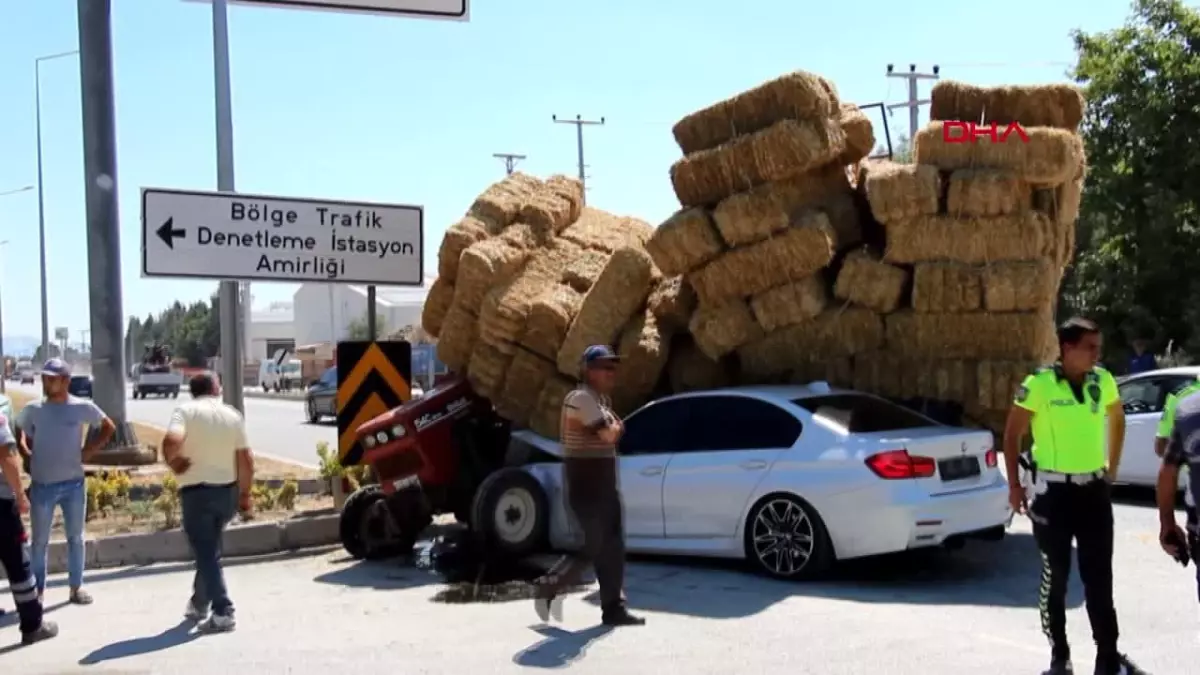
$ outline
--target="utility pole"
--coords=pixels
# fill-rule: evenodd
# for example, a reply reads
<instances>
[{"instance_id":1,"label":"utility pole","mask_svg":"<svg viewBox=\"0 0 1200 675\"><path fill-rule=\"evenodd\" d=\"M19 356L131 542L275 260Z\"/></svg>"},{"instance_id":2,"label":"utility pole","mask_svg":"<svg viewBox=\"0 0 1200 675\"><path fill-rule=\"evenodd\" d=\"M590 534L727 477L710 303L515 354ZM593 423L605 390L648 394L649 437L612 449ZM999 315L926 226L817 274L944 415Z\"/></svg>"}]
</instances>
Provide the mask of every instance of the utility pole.
<instances>
[{"instance_id":1,"label":"utility pole","mask_svg":"<svg viewBox=\"0 0 1200 675\"><path fill-rule=\"evenodd\" d=\"M527 158L525 155L504 153L493 153L494 158L502 159L505 163L506 175L511 175L514 171L517 163Z\"/></svg>"},{"instance_id":2,"label":"utility pole","mask_svg":"<svg viewBox=\"0 0 1200 675\"><path fill-rule=\"evenodd\" d=\"M605 125L605 118L602 117L598 120L584 120L581 115L577 115L575 119L567 119L559 120L556 115L552 115L552 121L556 123L571 124L576 126L577 132L578 172L582 188L582 200L586 204L586 176L585 172L586 166L584 158L584 149L583 130L585 125Z\"/></svg>"},{"instance_id":3,"label":"utility pole","mask_svg":"<svg viewBox=\"0 0 1200 675\"><path fill-rule=\"evenodd\" d=\"M935 64L932 68L932 73L918 73L916 64L910 64L908 72L895 72L893 64L887 64L887 78L901 78L907 80L908 90L908 101L903 103L887 105L889 111L900 108L908 108L910 117L909 134L908 142L912 144L920 128L919 119L920 106L931 103L929 99L919 99L918 80L939 80L939 66Z\"/></svg>"}]
</instances>

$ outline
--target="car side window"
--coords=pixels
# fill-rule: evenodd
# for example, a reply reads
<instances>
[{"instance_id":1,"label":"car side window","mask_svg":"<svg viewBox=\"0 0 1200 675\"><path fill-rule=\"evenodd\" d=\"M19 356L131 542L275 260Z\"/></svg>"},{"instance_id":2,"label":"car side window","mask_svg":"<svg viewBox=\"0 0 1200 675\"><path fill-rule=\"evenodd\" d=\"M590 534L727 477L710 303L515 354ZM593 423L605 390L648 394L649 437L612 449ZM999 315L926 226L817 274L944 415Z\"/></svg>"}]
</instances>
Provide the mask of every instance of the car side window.
<instances>
[{"instance_id":1,"label":"car side window","mask_svg":"<svg viewBox=\"0 0 1200 675\"><path fill-rule=\"evenodd\" d=\"M329 369L324 374L321 379L322 384L327 387L337 387L337 371L334 369Z\"/></svg>"},{"instance_id":2,"label":"car side window","mask_svg":"<svg viewBox=\"0 0 1200 675\"><path fill-rule=\"evenodd\" d=\"M639 455L677 452L682 449L685 431L689 424L689 399L670 399L649 404L640 409L624 420L625 431L618 445L620 455Z\"/></svg>"},{"instance_id":3,"label":"car side window","mask_svg":"<svg viewBox=\"0 0 1200 675\"><path fill-rule=\"evenodd\" d=\"M790 448L801 434L802 424L793 414L772 403L748 397L718 395L714 396L701 396L687 399L691 405L691 421L687 428L688 438L687 451L693 452Z\"/></svg>"},{"instance_id":4,"label":"car side window","mask_svg":"<svg viewBox=\"0 0 1200 675\"><path fill-rule=\"evenodd\" d=\"M1143 378L1127 382L1119 386L1120 397L1126 414L1137 414L1156 413L1162 411L1165 399L1170 390L1169 385L1174 379L1168 380L1164 378Z\"/></svg>"}]
</instances>

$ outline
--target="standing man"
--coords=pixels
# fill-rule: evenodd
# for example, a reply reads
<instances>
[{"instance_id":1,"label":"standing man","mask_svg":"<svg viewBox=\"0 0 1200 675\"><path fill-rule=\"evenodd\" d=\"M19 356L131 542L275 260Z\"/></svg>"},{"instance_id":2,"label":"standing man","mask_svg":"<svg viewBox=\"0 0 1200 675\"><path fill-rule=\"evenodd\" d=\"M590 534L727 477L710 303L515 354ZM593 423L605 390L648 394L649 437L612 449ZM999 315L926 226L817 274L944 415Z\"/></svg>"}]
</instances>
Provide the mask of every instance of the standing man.
<instances>
[{"instance_id":1,"label":"standing man","mask_svg":"<svg viewBox=\"0 0 1200 675\"><path fill-rule=\"evenodd\" d=\"M561 437L564 459L564 479L567 504L583 531L585 545L579 554L565 557L551 570L535 601L535 608L541 621L548 621L553 610L556 619L561 620L560 593L565 589L579 584L587 567L593 565L599 582L603 624L610 626L644 625L645 620L628 613L623 597L625 552L621 497L618 490L616 446L624 430L622 422L613 411L610 396L614 388L619 358L607 344L587 347L582 357L580 386L568 393L564 400L560 419Z\"/></svg>"},{"instance_id":2,"label":"standing man","mask_svg":"<svg viewBox=\"0 0 1200 675\"><path fill-rule=\"evenodd\" d=\"M1163 413L1156 431L1155 452L1158 457L1165 459L1169 441L1176 422L1177 409L1181 400L1192 394L1200 391L1200 379L1179 391L1167 396L1164 406ZM1196 509L1197 499L1192 490L1184 490L1186 516L1189 523L1194 523L1200 521ZM1175 465L1175 473L1181 473L1188 474L1189 470L1186 462L1182 462Z\"/></svg>"},{"instance_id":3,"label":"standing man","mask_svg":"<svg viewBox=\"0 0 1200 675\"><path fill-rule=\"evenodd\" d=\"M18 414L17 423L28 445L32 483L30 488L32 539L32 567L40 597L44 593L47 563L47 552L55 509L61 508L68 549L69 601L74 604L89 605L93 598L81 588L85 560L83 536L86 517L86 494L84 465L109 442L115 431L115 424L92 401L69 396L68 387L71 373L68 364L55 357L45 362L41 375L44 399L27 404ZM85 427L99 428L81 448Z\"/></svg>"},{"instance_id":4,"label":"standing man","mask_svg":"<svg viewBox=\"0 0 1200 675\"><path fill-rule=\"evenodd\" d=\"M1167 554L1180 560L1186 551L1194 561L1200 554L1200 525L1194 505L1200 501L1200 477L1195 470L1200 467L1200 387L1193 386L1180 392L1174 412L1174 422L1163 458L1157 485L1157 502L1160 519L1160 544ZM1186 502L1192 505L1187 509L1186 532L1178 527L1174 512L1180 469L1189 465L1197 465L1189 471L1189 478L1185 488ZM1197 565L1197 589L1200 596L1200 561Z\"/></svg>"},{"instance_id":5,"label":"standing man","mask_svg":"<svg viewBox=\"0 0 1200 675\"><path fill-rule=\"evenodd\" d=\"M206 632L227 632L235 629L234 606L229 597L221 564L223 531L239 509L246 513L252 511L251 494L254 471L253 458L246 436L243 416L239 411L221 401L219 388L212 374L204 373L193 377L188 384L193 400L180 404L173 413L163 444L164 459L179 480L183 530L194 555L196 570L192 594L185 611L186 619L205 622L199 627Z\"/></svg>"},{"instance_id":6,"label":"standing man","mask_svg":"<svg viewBox=\"0 0 1200 675\"><path fill-rule=\"evenodd\" d=\"M1095 675L1130 675L1143 672L1118 651L1118 623L1113 601L1112 574L1114 527L1109 483L1117 477L1125 432L1124 413L1114 378L1108 371L1097 366L1102 344L1100 329L1088 319L1072 318L1058 328L1059 360L1028 375L1018 390L1006 424L1004 439L1005 462L1010 486L1010 504L1016 513L1028 513L1043 560L1039 605L1043 629L1051 644L1052 660L1046 675L1062 675L1073 672L1065 627L1065 601L1074 539L1077 546L1080 576L1084 584L1087 609L1097 650ZM1032 430L1034 495L1032 505L1026 503L1026 491L1020 483L1018 459L1022 438ZM1104 445L1107 436L1107 459Z\"/></svg>"},{"instance_id":7,"label":"standing man","mask_svg":"<svg viewBox=\"0 0 1200 675\"><path fill-rule=\"evenodd\" d=\"M1130 360L1129 367L1129 375L1152 371L1158 368L1155 356L1149 349L1149 342L1144 338L1138 338L1132 341L1133 355Z\"/></svg>"},{"instance_id":8,"label":"standing man","mask_svg":"<svg viewBox=\"0 0 1200 675\"><path fill-rule=\"evenodd\" d=\"M21 516L30 512L30 504L21 481L21 465L16 442L6 417L0 413L0 466L4 480L0 484L0 564L3 568L18 611L22 643L26 645L55 637L58 633L57 624L43 620L43 608L37 589L26 548L26 535Z\"/></svg>"}]
</instances>

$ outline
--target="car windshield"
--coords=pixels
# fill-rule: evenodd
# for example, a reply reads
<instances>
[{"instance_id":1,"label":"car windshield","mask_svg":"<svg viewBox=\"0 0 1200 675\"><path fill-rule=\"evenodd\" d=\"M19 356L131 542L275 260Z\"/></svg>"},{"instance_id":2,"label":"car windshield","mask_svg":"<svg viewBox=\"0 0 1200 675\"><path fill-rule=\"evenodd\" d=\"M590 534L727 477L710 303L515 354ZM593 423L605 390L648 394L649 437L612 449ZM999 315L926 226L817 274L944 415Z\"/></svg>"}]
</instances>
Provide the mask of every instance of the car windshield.
<instances>
[{"instance_id":1,"label":"car windshield","mask_svg":"<svg viewBox=\"0 0 1200 675\"><path fill-rule=\"evenodd\" d=\"M301 364L285 364L282 368L282 373L287 374L295 374L301 371Z\"/></svg>"},{"instance_id":2,"label":"car windshield","mask_svg":"<svg viewBox=\"0 0 1200 675\"><path fill-rule=\"evenodd\" d=\"M943 426L934 420L902 406L877 397L860 394L834 394L796 399L792 402L808 411L818 418L849 433L868 433Z\"/></svg>"}]
</instances>

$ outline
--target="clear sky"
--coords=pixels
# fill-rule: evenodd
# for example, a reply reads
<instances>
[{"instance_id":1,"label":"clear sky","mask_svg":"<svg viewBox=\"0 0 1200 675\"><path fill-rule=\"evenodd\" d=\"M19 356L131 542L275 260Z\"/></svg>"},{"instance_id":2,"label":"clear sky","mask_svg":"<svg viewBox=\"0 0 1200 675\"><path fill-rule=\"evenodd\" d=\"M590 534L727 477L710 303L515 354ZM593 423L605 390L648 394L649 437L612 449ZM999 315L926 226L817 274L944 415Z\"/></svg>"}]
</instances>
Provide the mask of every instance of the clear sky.
<instances>
[{"instance_id":1,"label":"clear sky","mask_svg":"<svg viewBox=\"0 0 1200 675\"><path fill-rule=\"evenodd\" d=\"M469 23L240 6L229 8L237 188L251 193L419 204L426 206L426 270L432 271L442 233L488 184L504 176L495 152L528 154L520 169L540 175L576 172L575 127L551 123L551 115L607 119L607 125L585 131L590 205L658 223L676 208L667 168L679 155L669 128L686 113L795 68L832 77L845 100L863 104L904 100L905 81L885 77L886 64L940 66L942 76L982 84L1061 82L1074 57L1069 31L1116 28L1131 11L1127 0L1011 0L1005 3L755 0L744 6L711 0L474 0ZM145 316L177 301L207 298L216 283L141 279L139 191L142 187L215 189L214 115L210 8L193 0L113 0L122 271L125 314ZM43 149L51 327L67 326L75 343L89 326L79 73L77 59L65 58L42 64ZM34 57L77 48L76 0L0 0L0 192L36 182ZM1 277L5 336L40 336L36 192L0 197L0 240L4 240ZM259 283L253 289L255 307L292 298L296 285ZM898 110L891 128L907 129L907 115Z\"/></svg>"}]
</instances>

